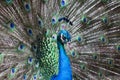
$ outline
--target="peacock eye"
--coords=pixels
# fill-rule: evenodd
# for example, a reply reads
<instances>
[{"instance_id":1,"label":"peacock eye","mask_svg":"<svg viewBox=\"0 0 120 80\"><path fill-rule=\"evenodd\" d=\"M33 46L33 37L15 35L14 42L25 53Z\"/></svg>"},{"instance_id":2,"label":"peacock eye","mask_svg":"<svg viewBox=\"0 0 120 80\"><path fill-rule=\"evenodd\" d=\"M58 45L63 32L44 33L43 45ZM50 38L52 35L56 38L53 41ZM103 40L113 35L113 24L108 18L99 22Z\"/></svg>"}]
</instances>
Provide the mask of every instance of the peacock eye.
<instances>
[{"instance_id":1,"label":"peacock eye","mask_svg":"<svg viewBox=\"0 0 120 80\"><path fill-rule=\"evenodd\" d=\"M40 80L42 79L42 74L40 73L39 72L38 77Z\"/></svg>"},{"instance_id":2,"label":"peacock eye","mask_svg":"<svg viewBox=\"0 0 120 80\"><path fill-rule=\"evenodd\" d=\"M54 39L54 35L52 38Z\"/></svg>"},{"instance_id":3,"label":"peacock eye","mask_svg":"<svg viewBox=\"0 0 120 80\"><path fill-rule=\"evenodd\" d=\"M82 22L84 22L84 23L88 22L88 20L86 16L82 16L82 20L81 18Z\"/></svg>"},{"instance_id":4,"label":"peacock eye","mask_svg":"<svg viewBox=\"0 0 120 80\"><path fill-rule=\"evenodd\" d=\"M83 18L83 22L87 22L87 18Z\"/></svg>"},{"instance_id":5,"label":"peacock eye","mask_svg":"<svg viewBox=\"0 0 120 80\"><path fill-rule=\"evenodd\" d=\"M41 23L42 23L39 19L38 23L41 27Z\"/></svg>"},{"instance_id":6,"label":"peacock eye","mask_svg":"<svg viewBox=\"0 0 120 80\"><path fill-rule=\"evenodd\" d=\"M23 76L23 80L26 80L27 79L27 75L25 73Z\"/></svg>"},{"instance_id":7,"label":"peacock eye","mask_svg":"<svg viewBox=\"0 0 120 80\"><path fill-rule=\"evenodd\" d=\"M59 18L59 16L57 12L56 14L54 14L51 20L52 25L56 24L58 22Z\"/></svg>"},{"instance_id":8,"label":"peacock eye","mask_svg":"<svg viewBox=\"0 0 120 80\"><path fill-rule=\"evenodd\" d=\"M57 40L57 35L55 34L53 34L52 37L53 40Z\"/></svg>"},{"instance_id":9,"label":"peacock eye","mask_svg":"<svg viewBox=\"0 0 120 80\"><path fill-rule=\"evenodd\" d=\"M15 72L15 68L11 68L11 74L14 74Z\"/></svg>"},{"instance_id":10,"label":"peacock eye","mask_svg":"<svg viewBox=\"0 0 120 80\"><path fill-rule=\"evenodd\" d=\"M6 1L8 4L12 2L12 0L6 0Z\"/></svg>"},{"instance_id":11,"label":"peacock eye","mask_svg":"<svg viewBox=\"0 0 120 80\"><path fill-rule=\"evenodd\" d=\"M99 57L98 56L97 54L93 54L92 58L95 60Z\"/></svg>"},{"instance_id":12,"label":"peacock eye","mask_svg":"<svg viewBox=\"0 0 120 80\"><path fill-rule=\"evenodd\" d=\"M117 48L118 51L120 51L120 45L118 45Z\"/></svg>"},{"instance_id":13,"label":"peacock eye","mask_svg":"<svg viewBox=\"0 0 120 80\"><path fill-rule=\"evenodd\" d=\"M57 16L53 17L51 21L53 25L54 24L57 23L57 18L55 17Z\"/></svg>"},{"instance_id":14,"label":"peacock eye","mask_svg":"<svg viewBox=\"0 0 120 80\"><path fill-rule=\"evenodd\" d=\"M56 23L54 22L56 21L54 17L52 20L52 23Z\"/></svg>"},{"instance_id":15,"label":"peacock eye","mask_svg":"<svg viewBox=\"0 0 120 80\"><path fill-rule=\"evenodd\" d=\"M33 33L32 29L27 29L28 35L32 36L33 34Z\"/></svg>"},{"instance_id":16,"label":"peacock eye","mask_svg":"<svg viewBox=\"0 0 120 80\"><path fill-rule=\"evenodd\" d=\"M14 28L15 26L16 25L12 22L11 24L10 22L10 28Z\"/></svg>"},{"instance_id":17,"label":"peacock eye","mask_svg":"<svg viewBox=\"0 0 120 80\"><path fill-rule=\"evenodd\" d=\"M35 74L34 73L33 78L35 80L37 80L37 75Z\"/></svg>"},{"instance_id":18,"label":"peacock eye","mask_svg":"<svg viewBox=\"0 0 120 80\"><path fill-rule=\"evenodd\" d=\"M39 75L40 79L42 76L42 74L40 72Z\"/></svg>"},{"instance_id":19,"label":"peacock eye","mask_svg":"<svg viewBox=\"0 0 120 80\"><path fill-rule=\"evenodd\" d=\"M41 28L43 25L43 23L41 19L38 20L38 24Z\"/></svg>"},{"instance_id":20,"label":"peacock eye","mask_svg":"<svg viewBox=\"0 0 120 80\"><path fill-rule=\"evenodd\" d=\"M78 37L78 41L81 41L81 37Z\"/></svg>"},{"instance_id":21,"label":"peacock eye","mask_svg":"<svg viewBox=\"0 0 120 80\"><path fill-rule=\"evenodd\" d=\"M39 66L39 62L36 62L36 65L35 65L37 69Z\"/></svg>"},{"instance_id":22,"label":"peacock eye","mask_svg":"<svg viewBox=\"0 0 120 80\"><path fill-rule=\"evenodd\" d=\"M3 55L0 51L0 64L3 62L4 58L4 53Z\"/></svg>"},{"instance_id":23,"label":"peacock eye","mask_svg":"<svg viewBox=\"0 0 120 80\"><path fill-rule=\"evenodd\" d=\"M105 38L101 38L101 41L104 42L105 42Z\"/></svg>"},{"instance_id":24,"label":"peacock eye","mask_svg":"<svg viewBox=\"0 0 120 80\"><path fill-rule=\"evenodd\" d=\"M30 11L30 4L28 3L25 4L25 9L26 11Z\"/></svg>"},{"instance_id":25,"label":"peacock eye","mask_svg":"<svg viewBox=\"0 0 120 80\"><path fill-rule=\"evenodd\" d=\"M15 26L14 22L10 22L8 25L8 28L12 31L14 31L15 27Z\"/></svg>"},{"instance_id":26,"label":"peacock eye","mask_svg":"<svg viewBox=\"0 0 120 80\"><path fill-rule=\"evenodd\" d=\"M37 46L35 45L32 47L35 49L37 49Z\"/></svg>"},{"instance_id":27,"label":"peacock eye","mask_svg":"<svg viewBox=\"0 0 120 80\"><path fill-rule=\"evenodd\" d=\"M86 68L85 64L81 64L80 66L81 70L85 70Z\"/></svg>"},{"instance_id":28,"label":"peacock eye","mask_svg":"<svg viewBox=\"0 0 120 80\"><path fill-rule=\"evenodd\" d=\"M67 5L68 4L68 0L61 0L60 5L61 3L61 7L63 7Z\"/></svg>"},{"instance_id":29,"label":"peacock eye","mask_svg":"<svg viewBox=\"0 0 120 80\"><path fill-rule=\"evenodd\" d=\"M71 53L74 58L75 55L75 51L71 51L73 52Z\"/></svg>"},{"instance_id":30,"label":"peacock eye","mask_svg":"<svg viewBox=\"0 0 120 80\"><path fill-rule=\"evenodd\" d=\"M33 60L33 58L31 57L28 58L28 63L31 64L32 64Z\"/></svg>"},{"instance_id":31,"label":"peacock eye","mask_svg":"<svg viewBox=\"0 0 120 80\"><path fill-rule=\"evenodd\" d=\"M112 64L112 63L111 59L109 62L108 60L108 64Z\"/></svg>"},{"instance_id":32,"label":"peacock eye","mask_svg":"<svg viewBox=\"0 0 120 80\"><path fill-rule=\"evenodd\" d=\"M32 45L32 49L35 53L37 50L37 45Z\"/></svg>"},{"instance_id":33,"label":"peacock eye","mask_svg":"<svg viewBox=\"0 0 120 80\"><path fill-rule=\"evenodd\" d=\"M63 5L65 5L65 1L63 0L61 1L61 5L65 6Z\"/></svg>"},{"instance_id":34,"label":"peacock eye","mask_svg":"<svg viewBox=\"0 0 120 80\"><path fill-rule=\"evenodd\" d=\"M98 72L98 76L101 77L103 76L102 72Z\"/></svg>"},{"instance_id":35,"label":"peacock eye","mask_svg":"<svg viewBox=\"0 0 120 80\"><path fill-rule=\"evenodd\" d=\"M120 46L118 46L118 50L120 51Z\"/></svg>"},{"instance_id":36,"label":"peacock eye","mask_svg":"<svg viewBox=\"0 0 120 80\"><path fill-rule=\"evenodd\" d=\"M25 47L25 45L24 44L20 44L18 48L19 51L24 51Z\"/></svg>"},{"instance_id":37,"label":"peacock eye","mask_svg":"<svg viewBox=\"0 0 120 80\"><path fill-rule=\"evenodd\" d=\"M78 42L81 42L82 41L82 37L80 36L77 37Z\"/></svg>"},{"instance_id":38,"label":"peacock eye","mask_svg":"<svg viewBox=\"0 0 120 80\"><path fill-rule=\"evenodd\" d=\"M108 23L108 21L107 17L105 17L102 19L103 23L106 23L104 24Z\"/></svg>"},{"instance_id":39,"label":"peacock eye","mask_svg":"<svg viewBox=\"0 0 120 80\"><path fill-rule=\"evenodd\" d=\"M12 0L6 0L8 2Z\"/></svg>"},{"instance_id":40,"label":"peacock eye","mask_svg":"<svg viewBox=\"0 0 120 80\"><path fill-rule=\"evenodd\" d=\"M107 38L105 36L101 36L100 39L100 40L102 43L106 43L107 42Z\"/></svg>"}]
</instances>

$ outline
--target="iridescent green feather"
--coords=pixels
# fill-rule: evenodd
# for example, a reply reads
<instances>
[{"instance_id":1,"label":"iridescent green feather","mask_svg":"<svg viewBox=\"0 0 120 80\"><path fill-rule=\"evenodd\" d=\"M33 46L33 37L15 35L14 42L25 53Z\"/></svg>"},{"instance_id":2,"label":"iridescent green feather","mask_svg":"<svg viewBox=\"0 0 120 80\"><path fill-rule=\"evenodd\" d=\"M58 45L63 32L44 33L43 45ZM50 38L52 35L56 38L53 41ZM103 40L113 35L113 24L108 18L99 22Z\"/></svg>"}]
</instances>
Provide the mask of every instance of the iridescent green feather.
<instances>
[{"instance_id":1,"label":"iridescent green feather","mask_svg":"<svg viewBox=\"0 0 120 80\"><path fill-rule=\"evenodd\" d=\"M57 74L58 72L58 52L57 45L56 41L52 38L53 37L48 35L48 34L49 30L46 34L47 35L43 38L42 39L39 44L38 42L37 45L39 47L37 52L35 53L38 55L39 53L39 56L37 56L36 55L38 62L39 60L39 66L40 72L44 77L46 80L50 78L53 74Z\"/></svg>"}]
</instances>

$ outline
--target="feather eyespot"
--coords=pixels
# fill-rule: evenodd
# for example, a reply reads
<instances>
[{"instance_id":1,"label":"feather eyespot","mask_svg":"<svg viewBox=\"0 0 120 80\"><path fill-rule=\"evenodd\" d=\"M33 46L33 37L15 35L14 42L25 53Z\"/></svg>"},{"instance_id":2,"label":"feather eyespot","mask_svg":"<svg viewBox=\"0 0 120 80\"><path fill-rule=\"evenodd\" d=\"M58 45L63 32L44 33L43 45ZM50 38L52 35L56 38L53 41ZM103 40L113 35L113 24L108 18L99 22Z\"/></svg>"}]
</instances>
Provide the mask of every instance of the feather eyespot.
<instances>
[{"instance_id":1,"label":"feather eyespot","mask_svg":"<svg viewBox=\"0 0 120 80\"><path fill-rule=\"evenodd\" d=\"M86 65L85 64L81 64L80 66L81 70L85 70L86 69Z\"/></svg>"},{"instance_id":2,"label":"feather eyespot","mask_svg":"<svg viewBox=\"0 0 120 80\"><path fill-rule=\"evenodd\" d=\"M11 24L10 22L10 28L14 28L15 26L16 25L12 22Z\"/></svg>"},{"instance_id":3,"label":"feather eyespot","mask_svg":"<svg viewBox=\"0 0 120 80\"><path fill-rule=\"evenodd\" d=\"M103 23L106 23L104 24L108 23L108 19L106 17L102 19Z\"/></svg>"},{"instance_id":4,"label":"feather eyespot","mask_svg":"<svg viewBox=\"0 0 120 80\"><path fill-rule=\"evenodd\" d=\"M100 39L100 40L102 43L106 43L107 41L106 37L105 36L101 36Z\"/></svg>"},{"instance_id":5,"label":"feather eyespot","mask_svg":"<svg viewBox=\"0 0 120 80\"><path fill-rule=\"evenodd\" d=\"M117 48L118 51L120 51L120 45L118 45Z\"/></svg>"},{"instance_id":6,"label":"feather eyespot","mask_svg":"<svg viewBox=\"0 0 120 80\"><path fill-rule=\"evenodd\" d=\"M37 45L32 45L32 51L36 52L37 50Z\"/></svg>"},{"instance_id":7,"label":"feather eyespot","mask_svg":"<svg viewBox=\"0 0 120 80\"><path fill-rule=\"evenodd\" d=\"M14 67L12 68L11 69L11 75L15 74L16 70Z\"/></svg>"},{"instance_id":8,"label":"feather eyespot","mask_svg":"<svg viewBox=\"0 0 120 80\"><path fill-rule=\"evenodd\" d=\"M55 23L55 19L53 17L52 22L53 23Z\"/></svg>"},{"instance_id":9,"label":"feather eyespot","mask_svg":"<svg viewBox=\"0 0 120 80\"><path fill-rule=\"evenodd\" d=\"M35 67L38 68L39 66L39 62L36 62L36 63Z\"/></svg>"},{"instance_id":10,"label":"feather eyespot","mask_svg":"<svg viewBox=\"0 0 120 80\"><path fill-rule=\"evenodd\" d=\"M82 40L82 39L79 35L78 40L80 43Z\"/></svg>"},{"instance_id":11,"label":"feather eyespot","mask_svg":"<svg viewBox=\"0 0 120 80\"><path fill-rule=\"evenodd\" d=\"M83 16L81 20L82 22L87 23L88 22L88 18L85 16Z\"/></svg>"},{"instance_id":12,"label":"feather eyespot","mask_svg":"<svg viewBox=\"0 0 120 80\"><path fill-rule=\"evenodd\" d=\"M20 44L18 47L19 52L20 51L24 51L25 47L25 45L24 44Z\"/></svg>"},{"instance_id":13,"label":"feather eyespot","mask_svg":"<svg viewBox=\"0 0 120 80\"><path fill-rule=\"evenodd\" d=\"M61 1L61 5L65 6L63 5L65 5L65 1L63 0Z\"/></svg>"},{"instance_id":14,"label":"feather eyespot","mask_svg":"<svg viewBox=\"0 0 120 80\"><path fill-rule=\"evenodd\" d=\"M25 3L25 5L24 6L26 11L30 11L30 4L29 3Z\"/></svg>"},{"instance_id":15,"label":"feather eyespot","mask_svg":"<svg viewBox=\"0 0 120 80\"><path fill-rule=\"evenodd\" d=\"M72 51L72 55L74 58L75 54L75 51Z\"/></svg>"},{"instance_id":16,"label":"feather eyespot","mask_svg":"<svg viewBox=\"0 0 120 80\"><path fill-rule=\"evenodd\" d=\"M15 26L14 22L10 22L8 25L8 28L11 29L9 30L13 32L15 30Z\"/></svg>"},{"instance_id":17,"label":"feather eyespot","mask_svg":"<svg viewBox=\"0 0 120 80\"><path fill-rule=\"evenodd\" d=\"M60 4L62 6L60 7L64 7L68 4L68 0L61 0Z\"/></svg>"},{"instance_id":18,"label":"feather eyespot","mask_svg":"<svg viewBox=\"0 0 120 80\"><path fill-rule=\"evenodd\" d=\"M41 28L43 25L43 23L41 19L38 20L38 24Z\"/></svg>"},{"instance_id":19,"label":"feather eyespot","mask_svg":"<svg viewBox=\"0 0 120 80\"><path fill-rule=\"evenodd\" d=\"M33 78L35 80L37 80L37 75L35 74L34 73Z\"/></svg>"},{"instance_id":20,"label":"feather eyespot","mask_svg":"<svg viewBox=\"0 0 120 80\"><path fill-rule=\"evenodd\" d=\"M101 77L103 76L103 73L102 72L98 72L98 76Z\"/></svg>"},{"instance_id":21,"label":"feather eyespot","mask_svg":"<svg viewBox=\"0 0 120 80\"><path fill-rule=\"evenodd\" d=\"M23 80L27 80L27 75L25 73L23 76Z\"/></svg>"},{"instance_id":22,"label":"feather eyespot","mask_svg":"<svg viewBox=\"0 0 120 80\"><path fill-rule=\"evenodd\" d=\"M6 1L8 4L13 2L11 1L13 0L6 0Z\"/></svg>"},{"instance_id":23,"label":"feather eyespot","mask_svg":"<svg viewBox=\"0 0 120 80\"><path fill-rule=\"evenodd\" d=\"M51 24L56 24L57 22L57 18L55 17L53 17L51 22L53 23Z\"/></svg>"},{"instance_id":24,"label":"feather eyespot","mask_svg":"<svg viewBox=\"0 0 120 80\"><path fill-rule=\"evenodd\" d=\"M33 34L33 33L32 29L27 29L28 35L32 36Z\"/></svg>"},{"instance_id":25,"label":"feather eyespot","mask_svg":"<svg viewBox=\"0 0 120 80\"><path fill-rule=\"evenodd\" d=\"M99 57L98 56L97 54L93 54L92 58L95 60Z\"/></svg>"},{"instance_id":26,"label":"feather eyespot","mask_svg":"<svg viewBox=\"0 0 120 80\"><path fill-rule=\"evenodd\" d=\"M28 58L28 63L31 64L32 64L33 60L33 58L31 57Z\"/></svg>"},{"instance_id":27,"label":"feather eyespot","mask_svg":"<svg viewBox=\"0 0 120 80\"><path fill-rule=\"evenodd\" d=\"M57 40L57 35L55 34L52 35L52 40L55 41Z\"/></svg>"},{"instance_id":28,"label":"feather eyespot","mask_svg":"<svg viewBox=\"0 0 120 80\"><path fill-rule=\"evenodd\" d=\"M108 64L112 64L112 63L111 59L109 62L108 60Z\"/></svg>"}]
</instances>

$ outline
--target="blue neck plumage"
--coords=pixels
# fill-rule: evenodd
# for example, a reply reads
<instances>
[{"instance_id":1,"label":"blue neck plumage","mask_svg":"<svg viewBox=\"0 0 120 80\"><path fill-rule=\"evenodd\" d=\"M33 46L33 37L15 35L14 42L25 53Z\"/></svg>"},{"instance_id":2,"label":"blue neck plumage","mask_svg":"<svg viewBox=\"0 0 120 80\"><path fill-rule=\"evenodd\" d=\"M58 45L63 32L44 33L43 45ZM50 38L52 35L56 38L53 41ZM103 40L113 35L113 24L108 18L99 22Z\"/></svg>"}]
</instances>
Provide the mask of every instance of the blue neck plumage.
<instances>
[{"instance_id":1,"label":"blue neck plumage","mask_svg":"<svg viewBox=\"0 0 120 80\"><path fill-rule=\"evenodd\" d=\"M72 80L72 72L69 58L68 57L66 54L66 52L64 48L64 46L61 42L57 41L57 43L59 51L59 67L58 80Z\"/></svg>"}]
</instances>

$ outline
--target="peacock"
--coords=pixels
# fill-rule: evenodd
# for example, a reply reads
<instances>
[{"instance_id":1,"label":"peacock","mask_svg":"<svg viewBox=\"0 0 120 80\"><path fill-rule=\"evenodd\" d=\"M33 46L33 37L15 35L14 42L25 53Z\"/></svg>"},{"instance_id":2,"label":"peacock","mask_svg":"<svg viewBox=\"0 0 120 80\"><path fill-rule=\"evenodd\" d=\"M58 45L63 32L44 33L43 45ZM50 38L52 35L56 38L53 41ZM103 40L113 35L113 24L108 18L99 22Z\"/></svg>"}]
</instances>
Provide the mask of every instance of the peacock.
<instances>
[{"instance_id":1,"label":"peacock","mask_svg":"<svg viewBox=\"0 0 120 80\"><path fill-rule=\"evenodd\" d=\"M0 0L0 80L120 80L120 0Z\"/></svg>"}]
</instances>

